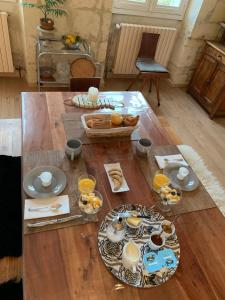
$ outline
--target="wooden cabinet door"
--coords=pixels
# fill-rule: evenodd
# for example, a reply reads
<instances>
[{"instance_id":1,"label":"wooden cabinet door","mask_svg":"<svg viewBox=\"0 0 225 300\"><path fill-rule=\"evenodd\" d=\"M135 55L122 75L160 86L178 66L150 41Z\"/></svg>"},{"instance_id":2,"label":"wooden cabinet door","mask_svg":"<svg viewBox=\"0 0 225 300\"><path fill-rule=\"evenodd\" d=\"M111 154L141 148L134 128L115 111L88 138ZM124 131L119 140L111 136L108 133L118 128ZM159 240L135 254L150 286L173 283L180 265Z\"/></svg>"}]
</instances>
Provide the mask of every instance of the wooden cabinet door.
<instances>
[{"instance_id":1,"label":"wooden cabinet door","mask_svg":"<svg viewBox=\"0 0 225 300\"><path fill-rule=\"evenodd\" d=\"M190 86L193 91L194 89L194 92L200 95L202 95L203 94L205 89L208 85L212 76L216 69L217 65L217 61L212 57L206 54L204 54L196 70L191 82Z\"/></svg>"},{"instance_id":2,"label":"wooden cabinet door","mask_svg":"<svg viewBox=\"0 0 225 300\"><path fill-rule=\"evenodd\" d=\"M219 63L212 77L211 78L209 83L208 86L203 93L203 96L206 101L211 105L218 101L221 102L225 101L225 99L221 100L222 92L224 90L225 84L225 66ZM223 96L224 98L224 94L223 92Z\"/></svg>"}]
</instances>

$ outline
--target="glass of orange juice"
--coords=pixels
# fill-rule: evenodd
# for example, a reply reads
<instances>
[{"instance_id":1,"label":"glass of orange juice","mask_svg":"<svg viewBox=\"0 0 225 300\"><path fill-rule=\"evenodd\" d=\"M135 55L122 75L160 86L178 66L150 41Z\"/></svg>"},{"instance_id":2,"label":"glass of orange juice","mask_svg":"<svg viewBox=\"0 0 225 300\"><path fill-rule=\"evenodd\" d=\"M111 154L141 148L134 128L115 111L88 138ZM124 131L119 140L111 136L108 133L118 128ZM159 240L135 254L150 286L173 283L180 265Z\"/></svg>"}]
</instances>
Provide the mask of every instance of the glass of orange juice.
<instances>
[{"instance_id":1,"label":"glass of orange juice","mask_svg":"<svg viewBox=\"0 0 225 300\"><path fill-rule=\"evenodd\" d=\"M164 186L169 185L170 181L170 180L166 175L165 176L161 170L157 171L156 172L154 175L152 184L153 188L154 191L158 193L159 193L161 188Z\"/></svg>"},{"instance_id":2,"label":"glass of orange juice","mask_svg":"<svg viewBox=\"0 0 225 300\"><path fill-rule=\"evenodd\" d=\"M94 191L96 184L96 180L94 176L87 174L82 174L78 179L78 188L81 194L82 193L90 193Z\"/></svg>"}]
</instances>

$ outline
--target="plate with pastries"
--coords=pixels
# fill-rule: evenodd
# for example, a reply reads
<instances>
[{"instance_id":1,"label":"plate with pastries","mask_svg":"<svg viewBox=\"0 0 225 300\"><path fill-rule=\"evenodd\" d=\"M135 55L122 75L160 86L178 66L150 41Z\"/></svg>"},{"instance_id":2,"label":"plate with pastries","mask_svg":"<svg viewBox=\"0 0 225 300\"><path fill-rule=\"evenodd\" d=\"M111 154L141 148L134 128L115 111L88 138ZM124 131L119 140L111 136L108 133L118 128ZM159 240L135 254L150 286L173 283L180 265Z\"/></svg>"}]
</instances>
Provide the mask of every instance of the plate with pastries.
<instances>
[{"instance_id":1,"label":"plate with pastries","mask_svg":"<svg viewBox=\"0 0 225 300\"><path fill-rule=\"evenodd\" d=\"M125 179L121 168L120 163L114 163L110 164L104 164L105 171L106 171L111 188L113 193L116 193L129 191L129 188Z\"/></svg>"},{"instance_id":2,"label":"plate with pastries","mask_svg":"<svg viewBox=\"0 0 225 300\"><path fill-rule=\"evenodd\" d=\"M81 116L81 120L86 133L88 137L110 137L123 136L127 136L131 135L134 130L138 128L139 119L139 115L122 114L115 112L113 113L99 113L85 114Z\"/></svg>"}]
</instances>

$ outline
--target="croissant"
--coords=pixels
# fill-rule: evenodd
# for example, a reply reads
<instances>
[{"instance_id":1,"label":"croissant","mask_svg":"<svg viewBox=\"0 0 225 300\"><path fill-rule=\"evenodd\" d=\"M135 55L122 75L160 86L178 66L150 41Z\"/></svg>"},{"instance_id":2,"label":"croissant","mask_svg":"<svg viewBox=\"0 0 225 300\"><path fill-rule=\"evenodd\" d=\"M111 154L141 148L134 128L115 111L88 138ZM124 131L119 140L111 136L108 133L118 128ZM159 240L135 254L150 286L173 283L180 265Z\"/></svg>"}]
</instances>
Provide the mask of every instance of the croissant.
<instances>
[{"instance_id":1,"label":"croissant","mask_svg":"<svg viewBox=\"0 0 225 300\"><path fill-rule=\"evenodd\" d=\"M135 126L137 123L139 119L139 115L135 116L136 117L132 116L128 116L124 117L124 120L123 121L126 126Z\"/></svg>"},{"instance_id":2,"label":"croissant","mask_svg":"<svg viewBox=\"0 0 225 300\"><path fill-rule=\"evenodd\" d=\"M111 121L104 118L105 119L95 118L91 118L93 119L89 119L86 123L89 128L104 129L111 128Z\"/></svg>"}]
</instances>

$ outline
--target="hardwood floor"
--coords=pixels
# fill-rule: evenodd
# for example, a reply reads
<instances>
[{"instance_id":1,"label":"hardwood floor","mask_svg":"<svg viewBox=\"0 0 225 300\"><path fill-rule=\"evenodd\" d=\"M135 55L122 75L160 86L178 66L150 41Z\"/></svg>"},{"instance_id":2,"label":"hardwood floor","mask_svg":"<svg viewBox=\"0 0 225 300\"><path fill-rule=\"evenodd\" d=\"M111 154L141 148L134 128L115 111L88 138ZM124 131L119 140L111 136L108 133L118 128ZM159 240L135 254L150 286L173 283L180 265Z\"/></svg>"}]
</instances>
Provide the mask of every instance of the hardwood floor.
<instances>
[{"instance_id":1,"label":"hardwood floor","mask_svg":"<svg viewBox=\"0 0 225 300\"><path fill-rule=\"evenodd\" d=\"M24 80L19 78L1 78L0 76L0 118L3 119L11 119L20 118L21 114L20 107L20 92L25 91L23 90L30 91L35 89L33 88L28 88L28 87Z\"/></svg>"}]
</instances>

